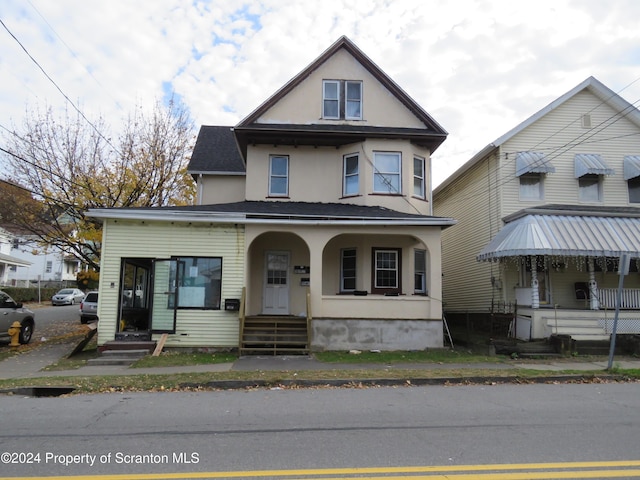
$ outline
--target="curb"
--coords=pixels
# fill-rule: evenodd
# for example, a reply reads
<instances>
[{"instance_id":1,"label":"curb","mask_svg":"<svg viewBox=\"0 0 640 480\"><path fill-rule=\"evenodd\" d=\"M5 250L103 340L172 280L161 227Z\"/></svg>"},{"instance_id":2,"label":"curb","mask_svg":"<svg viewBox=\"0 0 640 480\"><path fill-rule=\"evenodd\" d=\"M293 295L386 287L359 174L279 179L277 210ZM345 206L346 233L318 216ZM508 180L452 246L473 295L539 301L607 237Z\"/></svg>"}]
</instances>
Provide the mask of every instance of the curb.
<instances>
[{"instance_id":1,"label":"curb","mask_svg":"<svg viewBox=\"0 0 640 480\"><path fill-rule=\"evenodd\" d=\"M416 378L398 379L388 379L384 378L364 379L292 380L284 380L273 382L262 380L224 380L201 383L188 382L179 384L179 388L190 389L197 389L204 388L222 390L228 390L262 388L278 389L324 387L340 387L345 388L407 386L452 386L490 384L534 384L557 383L592 383L598 380L616 382L634 382L638 380L623 375L613 374L595 375L576 374L578 375L554 375L539 377L505 376Z\"/></svg>"}]
</instances>

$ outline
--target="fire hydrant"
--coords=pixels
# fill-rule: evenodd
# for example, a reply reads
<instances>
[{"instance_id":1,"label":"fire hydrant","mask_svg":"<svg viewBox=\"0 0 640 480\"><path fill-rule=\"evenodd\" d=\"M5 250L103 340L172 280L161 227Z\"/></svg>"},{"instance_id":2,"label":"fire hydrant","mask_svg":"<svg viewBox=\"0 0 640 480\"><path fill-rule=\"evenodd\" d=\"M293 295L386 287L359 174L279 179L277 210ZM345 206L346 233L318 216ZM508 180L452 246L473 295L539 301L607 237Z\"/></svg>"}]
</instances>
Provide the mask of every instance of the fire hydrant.
<instances>
[{"instance_id":1,"label":"fire hydrant","mask_svg":"<svg viewBox=\"0 0 640 480\"><path fill-rule=\"evenodd\" d=\"M9 334L11 340L10 345L10 347L16 347L20 346L19 340L19 336L21 331L22 326L19 321L15 321L8 330L8 334Z\"/></svg>"}]
</instances>

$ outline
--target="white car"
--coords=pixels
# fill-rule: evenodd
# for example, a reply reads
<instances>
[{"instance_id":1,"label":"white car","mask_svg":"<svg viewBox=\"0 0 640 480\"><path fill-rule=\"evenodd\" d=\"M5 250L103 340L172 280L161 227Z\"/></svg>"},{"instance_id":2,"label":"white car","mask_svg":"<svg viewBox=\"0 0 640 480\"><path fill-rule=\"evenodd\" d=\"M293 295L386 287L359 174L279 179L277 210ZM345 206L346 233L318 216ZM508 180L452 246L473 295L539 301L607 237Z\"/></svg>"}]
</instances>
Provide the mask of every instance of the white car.
<instances>
[{"instance_id":1,"label":"white car","mask_svg":"<svg viewBox=\"0 0 640 480\"><path fill-rule=\"evenodd\" d=\"M52 298L52 305L73 305L81 302L84 298L84 293L80 290L76 288L66 288L57 292Z\"/></svg>"}]
</instances>

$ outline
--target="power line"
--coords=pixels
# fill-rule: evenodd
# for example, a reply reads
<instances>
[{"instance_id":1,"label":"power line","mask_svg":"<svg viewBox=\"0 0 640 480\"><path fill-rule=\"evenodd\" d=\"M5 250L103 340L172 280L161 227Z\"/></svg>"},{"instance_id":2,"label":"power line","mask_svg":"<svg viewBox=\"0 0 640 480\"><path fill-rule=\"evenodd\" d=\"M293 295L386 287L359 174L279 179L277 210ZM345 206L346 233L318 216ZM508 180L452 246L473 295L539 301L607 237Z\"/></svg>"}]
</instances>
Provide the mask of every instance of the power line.
<instances>
[{"instance_id":1,"label":"power line","mask_svg":"<svg viewBox=\"0 0 640 480\"><path fill-rule=\"evenodd\" d=\"M98 129L85 115L63 91L38 62L29 52L26 48L20 41L11 31L0 18L0 23L9 34L18 44L26 54L40 70L45 76L55 87L65 99L76 111L96 132L108 144L117 152L121 154L117 148L112 144L110 140L101 133Z\"/></svg>"},{"instance_id":2,"label":"power line","mask_svg":"<svg viewBox=\"0 0 640 480\"><path fill-rule=\"evenodd\" d=\"M99 86L109 95L114 102L118 109L122 110L122 106L120 104L111 94L99 81L87 67L80 60L78 56L64 40L56 31L37 8L33 4L30 0L27 0L29 4L61 42L67 49L73 57L93 79L96 83Z\"/></svg>"}]
</instances>

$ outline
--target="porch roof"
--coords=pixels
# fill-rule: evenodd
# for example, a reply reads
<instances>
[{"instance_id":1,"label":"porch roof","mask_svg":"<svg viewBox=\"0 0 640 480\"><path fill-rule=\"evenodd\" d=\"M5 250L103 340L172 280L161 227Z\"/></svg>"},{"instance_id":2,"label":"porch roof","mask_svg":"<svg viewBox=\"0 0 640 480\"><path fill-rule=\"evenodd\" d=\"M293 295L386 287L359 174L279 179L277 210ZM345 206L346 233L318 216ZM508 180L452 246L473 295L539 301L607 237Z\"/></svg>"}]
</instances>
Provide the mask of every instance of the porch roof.
<instances>
[{"instance_id":1,"label":"porch roof","mask_svg":"<svg viewBox=\"0 0 640 480\"><path fill-rule=\"evenodd\" d=\"M507 223L500 231L482 250L477 256L477 261L491 261L506 257L540 255L569 256L617 257L626 252L633 257L640 257L640 218L633 215L626 216L620 215L603 216L598 214L586 215L578 212L563 214L556 210L556 214L539 214L529 213L518 217Z\"/></svg>"},{"instance_id":2,"label":"porch roof","mask_svg":"<svg viewBox=\"0 0 640 480\"><path fill-rule=\"evenodd\" d=\"M418 225L446 227L457 223L451 218L400 212L383 207L333 203L310 202L243 201L223 204L157 207L90 209L87 214L95 218L104 218L196 222L233 223L315 224L319 225L332 224L383 225Z\"/></svg>"},{"instance_id":3,"label":"porch roof","mask_svg":"<svg viewBox=\"0 0 640 480\"><path fill-rule=\"evenodd\" d=\"M0 253L0 262L9 265L14 265L20 267L29 267L33 263L7 254Z\"/></svg>"}]
</instances>

